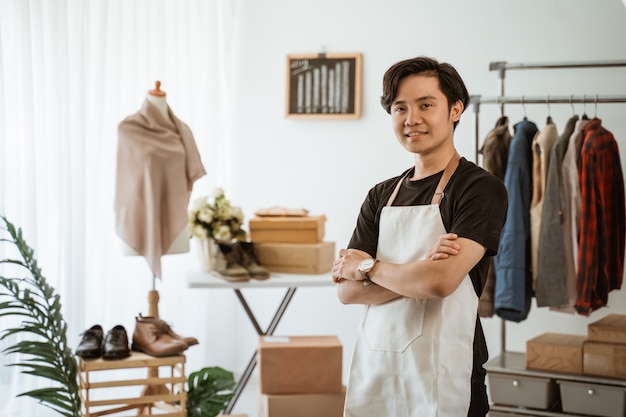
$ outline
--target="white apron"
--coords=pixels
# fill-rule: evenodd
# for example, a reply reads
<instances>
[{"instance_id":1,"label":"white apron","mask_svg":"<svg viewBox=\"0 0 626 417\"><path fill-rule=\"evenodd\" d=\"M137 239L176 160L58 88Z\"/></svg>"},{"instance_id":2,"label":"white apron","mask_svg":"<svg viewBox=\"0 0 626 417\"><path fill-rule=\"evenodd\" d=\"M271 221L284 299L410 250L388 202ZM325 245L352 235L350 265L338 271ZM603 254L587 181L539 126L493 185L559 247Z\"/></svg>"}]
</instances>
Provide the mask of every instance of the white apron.
<instances>
[{"instance_id":1,"label":"white apron","mask_svg":"<svg viewBox=\"0 0 626 417\"><path fill-rule=\"evenodd\" d=\"M445 298L417 299L403 297L381 305L366 305L361 321L353 355L346 396L345 417L467 417L470 401L473 360L473 344L478 304L478 299L468 274L454 293ZM405 178L401 179L381 214L377 260L403 264L425 258L428 251L446 231L441 218L438 202L443 198L443 191L448 180L458 165L458 155L454 156L444 171L431 205L415 206L390 206Z\"/></svg>"}]
</instances>

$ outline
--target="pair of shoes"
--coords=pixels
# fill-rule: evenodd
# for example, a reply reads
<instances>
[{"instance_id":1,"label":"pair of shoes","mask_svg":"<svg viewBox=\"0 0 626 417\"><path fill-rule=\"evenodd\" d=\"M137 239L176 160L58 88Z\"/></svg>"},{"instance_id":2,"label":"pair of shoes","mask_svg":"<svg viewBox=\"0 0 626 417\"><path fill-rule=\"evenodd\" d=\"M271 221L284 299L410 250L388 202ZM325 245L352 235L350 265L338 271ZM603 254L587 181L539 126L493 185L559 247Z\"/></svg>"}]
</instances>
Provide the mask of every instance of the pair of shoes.
<instances>
[{"instance_id":1,"label":"pair of shoes","mask_svg":"<svg viewBox=\"0 0 626 417\"><path fill-rule=\"evenodd\" d=\"M221 256L218 256L218 260L216 270L223 278L229 281L246 281L250 279L264 280L269 278L270 274L268 270L260 265L254 244L253 242L235 241L237 242L225 242L219 241L218 245Z\"/></svg>"},{"instance_id":2,"label":"pair of shoes","mask_svg":"<svg viewBox=\"0 0 626 417\"><path fill-rule=\"evenodd\" d=\"M194 338L185 338L174 333L169 325L162 320L154 317L144 317L140 315L136 319L136 325L133 335L132 350L142 352L152 356L159 357L171 356L179 354L185 350L190 346L199 342Z\"/></svg>"},{"instance_id":3,"label":"pair of shoes","mask_svg":"<svg viewBox=\"0 0 626 417\"><path fill-rule=\"evenodd\" d=\"M94 325L83 333L81 340L76 350L76 355L84 359L95 359L101 357L106 360L122 359L130 356L130 352L127 333L124 327L120 325L115 326L104 335L103 328L99 325Z\"/></svg>"}]
</instances>

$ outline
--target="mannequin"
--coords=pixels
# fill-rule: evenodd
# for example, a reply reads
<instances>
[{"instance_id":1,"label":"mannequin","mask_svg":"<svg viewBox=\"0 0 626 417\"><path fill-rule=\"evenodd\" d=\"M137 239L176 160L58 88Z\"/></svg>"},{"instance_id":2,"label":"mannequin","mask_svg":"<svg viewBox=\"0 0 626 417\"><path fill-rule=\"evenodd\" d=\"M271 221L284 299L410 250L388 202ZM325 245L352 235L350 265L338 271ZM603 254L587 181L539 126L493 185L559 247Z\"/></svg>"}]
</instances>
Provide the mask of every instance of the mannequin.
<instances>
[{"instance_id":1,"label":"mannequin","mask_svg":"<svg viewBox=\"0 0 626 417\"><path fill-rule=\"evenodd\" d=\"M166 93L160 89L161 82L157 80L155 84L155 89L149 90L146 96L146 100L155 106L164 118L166 120L173 124L174 122L170 116L166 99ZM185 227L174 240L165 254L178 254L190 252L190 238L191 234L188 227ZM124 242L122 242L123 248L123 253L128 256L138 256L138 253Z\"/></svg>"},{"instance_id":2,"label":"mannequin","mask_svg":"<svg viewBox=\"0 0 626 417\"><path fill-rule=\"evenodd\" d=\"M206 173L189 127L175 116L167 104L165 92L160 90L161 82L156 80L155 89L149 90L141 109L121 122L118 129L118 169L116 179L116 231L122 239L122 250L125 255L146 257L153 273L153 288L148 294L149 309L148 317L159 319L158 303L160 295L156 289L156 278L161 276L161 255L189 252L191 234L187 222L187 206L193 182ZM171 393L165 385L147 385L142 392L143 397ZM143 404L137 415L151 414L152 404ZM148 367L148 379L158 377L158 367ZM168 249L164 250L164 245L169 245Z\"/></svg>"}]
</instances>

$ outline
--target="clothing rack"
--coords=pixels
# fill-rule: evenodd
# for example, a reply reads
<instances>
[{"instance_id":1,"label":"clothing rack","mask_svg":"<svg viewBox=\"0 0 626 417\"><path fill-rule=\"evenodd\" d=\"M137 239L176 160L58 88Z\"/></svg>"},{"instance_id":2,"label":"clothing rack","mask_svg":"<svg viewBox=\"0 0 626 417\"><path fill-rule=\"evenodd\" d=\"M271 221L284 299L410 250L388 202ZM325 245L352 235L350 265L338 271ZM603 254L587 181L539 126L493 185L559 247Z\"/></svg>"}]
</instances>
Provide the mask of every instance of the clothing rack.
<instances>
[{"instance_id":1,"label":"clothing rack","mask_svg":"<svg viewBox=\"0 0 626 417\"><path fill-rule=\"evenodd\" d=\"M489 64L489 71L499 71L500 95L493 97L484 97L480 95L473 95L469 98L474 108L475 118L475 160L478 164L480 146L479 113L481 104L499 104L501 115L504 115L504 104L542 104L546 105L553 104L569 104L573 106L573 103L593 104L597 106L598 103L626 103L626 95L578 95L560 96L556 95L536 96L505 96L505 79L507 70L548 69L600 68L626 67L626 60L607 60L603 61L583 61L561 62L511 63L504 61L496 61ZM506 353L506 321L502 318L501 325L501 353Z\"/></svg>"}]
</instances>

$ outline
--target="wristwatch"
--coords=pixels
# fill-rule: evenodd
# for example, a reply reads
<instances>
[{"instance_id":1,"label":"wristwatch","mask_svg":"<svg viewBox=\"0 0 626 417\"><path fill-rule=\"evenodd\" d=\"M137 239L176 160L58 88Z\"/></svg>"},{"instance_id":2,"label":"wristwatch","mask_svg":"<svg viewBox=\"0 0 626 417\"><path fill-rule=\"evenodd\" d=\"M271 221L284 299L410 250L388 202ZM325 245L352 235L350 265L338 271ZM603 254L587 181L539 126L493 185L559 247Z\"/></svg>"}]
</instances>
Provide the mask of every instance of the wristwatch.
<instances>
[{"instance_id":1,"label":"wristwatch","mask_svg":"<svg viewBox=\"0 0 626 417\"><path fill-rule=\"evenodd\" d=\"M358 270L363 277L364 279L364 286L368 285L373 284L373 283L369 277L368 273L373 269L378 260L373 258L369 258L364 260L359 264Z\"/></svg>"}]
</instances>

